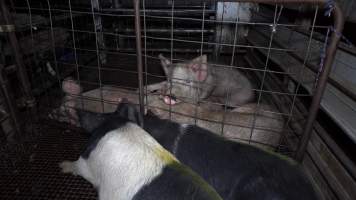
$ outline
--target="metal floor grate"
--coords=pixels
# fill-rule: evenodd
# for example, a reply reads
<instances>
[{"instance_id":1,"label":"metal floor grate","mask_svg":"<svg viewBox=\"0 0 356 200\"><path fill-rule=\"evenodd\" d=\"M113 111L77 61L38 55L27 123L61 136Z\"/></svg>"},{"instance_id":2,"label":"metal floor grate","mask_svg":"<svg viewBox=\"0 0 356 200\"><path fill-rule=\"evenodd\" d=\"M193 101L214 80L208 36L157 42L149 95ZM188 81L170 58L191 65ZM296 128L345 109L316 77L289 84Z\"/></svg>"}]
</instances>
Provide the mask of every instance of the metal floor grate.
<instances>
[{"instance_id":1,"label":"metal floor grate","mask_svg":"<svg viewBox=\"0 0 356 200\"><path fill-rule=\"evenodd\" d=\"M24 159L20 164L16 164L16 168L10 165L0 165L0 199L24 199L28 200L33 199L39 200L43 199L96 199L97 195L90 183L78 176L62 174L59 168L58 163L64 160L76 160L84 147L87 140L86 136L75 132L53 127L47 127L41 130L41 135L37 141L26 145L31 145L32 149L20 158L9 158L12 159Z\"/></svg>"}]
</instances>

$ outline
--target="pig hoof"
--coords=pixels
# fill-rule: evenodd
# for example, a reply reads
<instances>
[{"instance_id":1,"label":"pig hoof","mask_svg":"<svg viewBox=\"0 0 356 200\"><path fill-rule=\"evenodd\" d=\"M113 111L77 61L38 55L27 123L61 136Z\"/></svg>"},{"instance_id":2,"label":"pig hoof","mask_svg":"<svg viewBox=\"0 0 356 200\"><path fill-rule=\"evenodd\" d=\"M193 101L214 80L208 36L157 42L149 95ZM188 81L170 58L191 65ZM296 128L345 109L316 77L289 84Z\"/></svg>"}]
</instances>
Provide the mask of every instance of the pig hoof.
<instances>
[{"instance_id":1,"label":"pig hoof","mask_svg":"<svg viewBox=\"0 0 356 200\"><path fill-rule=\"evenodd\" d=\"M75 163L73 162L68 161L64 161L60 163L59 166L61 168L61 172L64 173L71 173L75 175L74 171L75 173L74 167L75 169Z\"/></svg>"}]
</instances>

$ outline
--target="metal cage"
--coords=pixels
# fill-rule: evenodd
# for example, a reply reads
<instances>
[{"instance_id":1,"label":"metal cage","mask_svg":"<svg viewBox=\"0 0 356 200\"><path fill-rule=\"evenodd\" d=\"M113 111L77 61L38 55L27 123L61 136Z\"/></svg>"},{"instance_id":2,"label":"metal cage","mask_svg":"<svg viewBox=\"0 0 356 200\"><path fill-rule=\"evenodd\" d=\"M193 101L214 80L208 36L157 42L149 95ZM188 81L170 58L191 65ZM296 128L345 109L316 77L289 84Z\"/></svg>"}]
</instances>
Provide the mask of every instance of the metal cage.
<instances>
[{"instance_id":1,"label":"metal cage","mask_svg":"<svg viewBox=\"0 0 356 200\"><path fill-rule=\"evenodd\" d=\"M3 95L9 109L4 111L11 119L17 138L28 138L9 143L9 134L4 134L5 141L1 152L6 158L1 162L2 175L0 196L6 199L15 196L19 199L61 199L75 197L94 200L96 194L90 186L77 177L67 178L57 172L57 164L61 159L76 156L86 142L86 137L79 133L78 125L72 115L76 108L98 112L111 112L123 98L128 98L139 105L142 114L148 109L157 109L165 117L174 121L182 119L199 126L214 128L214 132L228 138L267 148L302 161L313 130L313 126L327 82L344 23L341 11L337 3L324 0L248 0L226 1L144 1L106 0L76 1L27 0L23 1L1 1L1 13L8 30L1 26L4 38L3 48L11 49L1 60L1 84L5 85L8 78L11 84L16 82L20 92L14 92L14 98L22 99L23 109L19 110L9 94L14 89L2 87ZM173 104L162 107L150 104L148 99L154 96L145 86L167 80L157 58L159 53L166 55L174 63L188 62L195 57L207 54L209 67L231 70L238 70L253 83L256 96L253 109L246 111L244 105L232 106L217 102L213 98L203 99L199 103L187 100L188 109L175 109ZM273 145L254 140L253 134L259 129L260 115L265 117L276 116L283 121L278 131L268 130L264 132L278 135L278 142ZM68 77L81 87L81 93L63 93L63 81L69 81ZM250 134L245 137L228 137L227 127L248 130ZM296 7L306 6L309 14L304 21L298 21ZM250 19L245 22L239 12L244 12L244 2L256 6L248 9ZM332 14L333 23L318 22L326 7L327 14ZM251 120L244 124L234 124L241 116L249 115ZM270 105L274 110L264 110L263 104ZM207 104L209 108L219 108L213 111L200 105ZM215 119L209 118L208 112L214 113ZM28 118L32 119L29 131ZM322 38L315 43L314 37ZM241 110L232 114L232 109ZM9 76L14 71L17 76ZM14 23L16 32L12 30Z\"/></svg>"}]
</instances>

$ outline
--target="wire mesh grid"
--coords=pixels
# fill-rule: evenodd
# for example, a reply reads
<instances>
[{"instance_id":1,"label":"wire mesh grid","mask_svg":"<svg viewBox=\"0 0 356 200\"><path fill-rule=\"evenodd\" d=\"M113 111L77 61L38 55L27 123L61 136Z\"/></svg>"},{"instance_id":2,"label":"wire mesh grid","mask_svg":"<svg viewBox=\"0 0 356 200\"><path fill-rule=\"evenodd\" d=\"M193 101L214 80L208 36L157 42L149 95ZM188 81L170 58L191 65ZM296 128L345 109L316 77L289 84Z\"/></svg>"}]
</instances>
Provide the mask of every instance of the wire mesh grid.
<instances>
[{"instance_id":1,"label":"wire mesh grid","mask_svg":"<svg viewBox=\"0 0 356 200\"><path fill-rule=\"evenodd\" d=\"M145 87L145 107L151 110L160 117L183 123L197 124L229 139L240 141L276 151L291 156L295 155L308 113L306 109L314 92L319 70L320 54L323 44L313 39L315 34L326 35L329 26L317 22L320 12L318 5L312 5L309 12L309 26L299 24L291 9L281 4L245 4L230 2L208 1L194 2L194 6L187 1L172 0L158 5L150 1L141 1L140 19L141 23L144 85L153 87ZM74 109L82 109L97 112L113 112L122 98L127 98L134 103L139 103L137 75L135 23L133 5L131 1L122 1L120 6L97 0L89 2L75 1L26 0L13 2L10 6L12 11L25 16L22 25L21 38L29 37L31 42L24 40L21 46L30 75L33 91L38 101L38 114L44 120L67 122L63 126L68 129L79 126ZM188 66L194 58L207 55L207 63L197 62L192 64L207 65L210 70L225 71L228 75L237 71L251 82L255 98L243 105L233 104L232 94L233 88L226 86L223 95L217 96L212 92L208 98L199 99L198 93L189 96L175 93L174 86L188 84L189 88L222 87L214 82L167 78L161 66L160 53L167 57L171 63ZM80 153L77 149L52 152L63 144L83 144L82 136L73 132L64 135L47 125L44 129L59 135L41 135L38 144L44 147L37 151L44 153L28 176L19 177L25 185L30 184L26 178L33 179L36 173L43 171L35 167L52 166L47 175L48 179L37 183L49 185L53 182L69 180L61 176L50 178L51 173L56 174L57 167L54 163ZM63 83L70 76L80 88L80 92L63 93ZM88 185L85 189L76 192L84 191L81 196L90 199L96 196ZM181 102L176 105L163 103L166 96ZM86 184L77 178L73 178L71 185ZM64 139L69 141L55 141L56 137ZM249 15L248 20L244 20L244 15ZM183 74L187 78L193 74ZM46 161L46 156L54 158ZM65 186L55 184L57 188ZM34 191L27 190L26 195ZM7 182L13 177L6 177ZM12 185L5 181L4 185Z\"/></svg>"},{"instance_id":2,"label":"wire mesh grid","mask_svg":"<svg viewBox=\"0 0 356 200\"><path fill-rule=\"evenodd\" d=\"M170 5L163 6L159 9L146 4L142 0L141 7L142 32L145 86L160 80L164 82L165 78L159 63L158 53L164 53L172 63L186 63L199 56L208 55L208 68L219 68L227 72L239 70L243 76L247 76L254 85L252 89L257 97L252 102L259 108L261 103L270 105L274 109L261 110L261 112L283 118L283 130L276 131L285 136L288 132L298 136L302 134L290 128L291 123L303 125L303 116L293 114L297 97L307 98L312 95L317 75L304 72L311 59L318 59L320 54L310 56L311 52L315 54L315 49L311 50L313 43L313 35L316 29L321 33L326 32L327 26L317 25L316 21L318 14L318 5L312 10L311 24L307 29L309 33L304 41L299 41L299 46L293 46L293 32L300 28L306 28L282 17L291 11L281 5L259 5L270 12L269 16L265 17L255 4L248 4L213 2L202 2L193 8L185 6L179 2L172 1ZM85 97L81 94L73 95L73 98L85 98L89 101L98 101L98 105L95 111L108 112L104 104L119 103L115 99L105 96L103 90L115 90L119 88L127 89L128 94L137 88L137 74L135 54L134 14L130 2L124 3L121 8L106 8L95 3L87 5L69 1L59 3L50 1L26 1L26 3L15 3L15 11L29 13L29 23L33 47L37 46L34 30L49 30L47 40L41 40L50 45L52 55L47 55L47 61L56 73L52 78L56 80L56 85L61 87L63 79L70 75L87 91L91 89L99 88L98 96ZM224 134L226 113L231 114L233 118L240 116L230 111L242 109L243 105L223 106L233 100L227 100L231 94L231 87L226 87L225 99L221 101L214 100L223 97L213 97L196 101L196 96L180 96L176 94L169 94L177 99L182 98L187 105L191 104L195 112L177 114L191 115L197 125L199 117L209 121L199 111L200 103L207 103L216 107L221 106L221 110L214 112L222 116L219 122L212 126L218 126L220 134ZM299 56L300 61L296 67L294 62L287 66L282 66L274 61L284 55ZM244 125L250 127L250 136L240 139L250 142L264 143L252 140L259 112L254 112L250 122ZM33 13L44 15L48 20L46 24L36 24L33 20ZM281 32L289 31L289 43L282 45L278 44ZM56 28L67 33L65 42L57 41ZM58 105L48 98L52 94L46 94L46 107L51 108ZM195 87L203 88L210 84L216 87L215 83L204 82L194 82ZM178 112L169 105L157 106L167 110L171 119L171 114ZM146 106L150 107L147 96L153 95L146 90ZM235 16L228 15L232 7L236 9ZM240 29L247 29L250 33L244 36ZM256 33L264 36L258 41L254 37ZM304 85L311 86L309 91L303 90ZM84 108L83 102L74 105ZM238 120L233 120L230 125L238 124ZM248 20L243 19L244 15L251 15ZM175 84L185 81L174 79ZM107 57L107 61L101 58L104 53ZM48 88L43 91L53 93ZM295 152L296 146L290 149ZM130 7L122 8L126 4ZM103 42L98 38L104 38ZM279 145L273 144L273 148Z\"/></svg>"},{"instance_id":3,"label":"wire mesh grid","mask_svg":"<svg viewBox=\"0 0 356 200\"><path fill-rule=\"evenodd\" d=\"M72 199L76 198L85 199L96 199L96 193L93 187L81 177L65 175L61 174L59 170L58 163L66 159L76 160L77 156L84 148L87 141L87 136L83 135L55 126L50 127L46 126L41 130L37 130L37 133L41 133L40 139L32 139L25 142L9 145L2 146L1 153L2 159L0 165L1 169L0 176L1 176L0 185L1 189L0 194L1 199Z\"/></svg>"}]
</instances>

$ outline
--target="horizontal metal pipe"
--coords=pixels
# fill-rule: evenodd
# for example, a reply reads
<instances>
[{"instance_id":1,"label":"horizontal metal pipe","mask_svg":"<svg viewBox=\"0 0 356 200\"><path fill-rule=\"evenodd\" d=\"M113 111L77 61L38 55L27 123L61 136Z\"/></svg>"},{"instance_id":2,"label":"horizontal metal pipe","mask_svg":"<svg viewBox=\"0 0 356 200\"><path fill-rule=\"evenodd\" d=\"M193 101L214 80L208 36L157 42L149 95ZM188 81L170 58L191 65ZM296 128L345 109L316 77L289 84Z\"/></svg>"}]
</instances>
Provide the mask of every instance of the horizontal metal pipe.
<instances>
[{"instance_id":1,"label":"horizontal metal pipe","mask_svg":"<svg viewBox=\"0 0 356 200\"><path fill-rule=\"evenodd\" d=\"M356 93L353 91L352 91L337 81L333 79L330 77L328 77L328 83L329 83L351 99L355 101L356 101ZM305 63L305 66L312 71L317 74L319 73L319 66L313 65L309 63ZM289 54L294 58L301 62L304 62L304 58L302 58L294 51L289 51L288 54ZM261 31L257 30L254 30L264 36L266 38L270 37ZM284 48L286 47L277 43L279 42L276 42L277 46L280 48ZM306 33L301 33L304 34Z\"/></svg>"},{"instance_id":2,"label":"horizontal metal pipe","mask_svg":"<svg viewBox=\"0 0 356 200\"><path fill-rule=\"evenodd\" d=\"M329 83L333 86L339 90L344 94L354 101L356 101L356 93L350 90L343 85L337 81L333 79L330 77L328 77L328 83ZM305 66L312 71L317 74L318 72L319 74L319 70L317 66L306 63ZM300 61L302 61L302 57L301 59L295 52L289 52L290 55L296 59Z\"/></svg>"},{"instance_id":3,"label":"horizontal metal pipe","mask_svg":"<svg viewBox=\"0 0 356 200\"><path fill-rule=\"evenodd\" d=\"M140 10L140 13L144 13L142 12L149 13L166 13L170 14L172 12L171 8L167 9L150 9ZM183 9L179 10L174 10L173 12L177 14L182 13L190 13L197 14L202 13L202 10L200 9ZM110 8L106 9L101 9L101 11L114 12L134 12L134 9L130 9L116 8ZM206 10L205 13L215 13L215 10L211 9L210 10Z\"/></svg>"},{"instance_id":4,"label":"horizontal metal pipe","mask_svg":"<svg viewBox=\"0 0 356 200\"><path fill-rule=\"evenodd\" d=\"M199 53L200 51L200 49L174 49L174 52L177 53ZM156 48L147 48L146 51L150 52L154 51L155 52L168 52L172 51L170 49ZM118 48L114 50L116 50L122 52L136 52L136 49L132 48ZM208 49L203 51L205 53L212 53L213 50L210 50Z\"/></svg>"},{"instance_id":5,"label":"horizontal metal pipe","mask_svg":"<svg viewBox=\"0 0 356 200\"><path fill-rule=\"evenodd\" d=\"M216 32L212 29L203 29L205 30L197 29L174 29L173 32L176 33L208 33L213 33ZM172 30L168 28L166 29L146 29L145 32L165 33L171 33ZM118 30L118 32L122 32L124 33L131 32L129 33L136 31L133 29L121 29L123 30Z\"/></svg>"},{"instance_id":6,"label":"horizontal metal pipe","mask_svg":"<svg viewBox=\"0 0 356 200\"><path fill-rule=\"evenodd\" d=\"M222 2L233 2L250 3L257 3L274 4L291 4L289 3L296 4L306 3L311 4L322 4L326 3L326 0L219 0Z\"/></svg>"}]
</instances>

